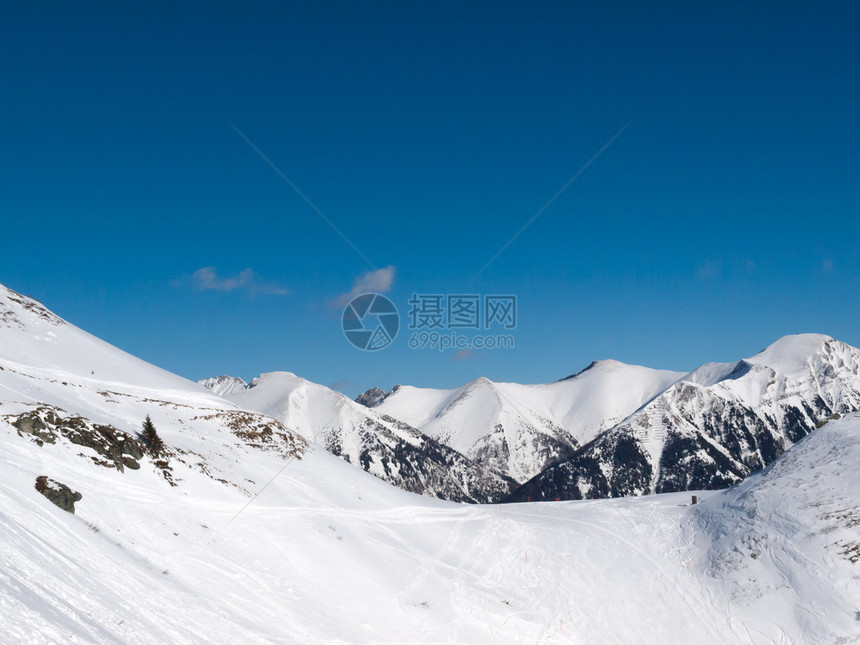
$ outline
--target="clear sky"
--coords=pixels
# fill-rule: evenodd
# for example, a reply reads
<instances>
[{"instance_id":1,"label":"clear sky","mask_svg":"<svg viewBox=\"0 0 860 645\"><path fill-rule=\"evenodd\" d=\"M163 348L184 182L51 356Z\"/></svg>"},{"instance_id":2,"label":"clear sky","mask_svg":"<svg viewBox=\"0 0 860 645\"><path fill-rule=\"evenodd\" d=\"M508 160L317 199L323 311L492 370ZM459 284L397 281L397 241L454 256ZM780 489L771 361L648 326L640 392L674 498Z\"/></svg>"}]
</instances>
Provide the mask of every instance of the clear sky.
<instances>
[{"instance_id":1,"label":"clear sky","mask_svg":"<svg viewBox=\"0 0 860 645\"><path fill-rule=\"evenodd\" d=\"M225 373L250 378L264 371L287 370L354 395L369 384L453 387L481 375L497 380L547 383L603 357L683 371L706 361L746 357L786 333L818 331L860 346L860 156L860 4L771 2L433 2L111 3L6 3L0 13L0 141L1 283L35 297L80 327L162 367L194 379ZM409 349L406 311L410 294L514 294L519 298L515 348L464 352ZM364 353L348 344L340 328L341 306L353 288L383 289L403 314L400 336L384 350ZM478 276L480 269L628 122L613 143ZM343 238L240 136L239 131L342 232Z\"/></svg>"}]
</instances>

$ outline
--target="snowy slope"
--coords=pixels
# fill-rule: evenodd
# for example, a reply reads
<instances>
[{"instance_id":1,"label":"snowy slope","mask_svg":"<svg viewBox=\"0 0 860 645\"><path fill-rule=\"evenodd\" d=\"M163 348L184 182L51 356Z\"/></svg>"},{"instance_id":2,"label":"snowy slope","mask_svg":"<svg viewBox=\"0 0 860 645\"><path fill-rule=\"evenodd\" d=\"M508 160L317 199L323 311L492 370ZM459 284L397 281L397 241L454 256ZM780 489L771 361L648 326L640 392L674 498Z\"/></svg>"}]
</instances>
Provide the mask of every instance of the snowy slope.
<instances>
[{"instance_id":1,"label":"snowy slope","mask_svg":"<svg viewBox=\"0 0 860 645\"><path fill-rule=\"evenodd\" d=\"M478 465L450 447L440 444L407 424L371 410L324 386L313 383L288 372L275 372L260 375L246 388L226 393L225 398L243 408L258 411L278 419L288 428L311 442L321 445L333 454L403 489L453 501L478 502L500 501L512 491L513 482L484 464Z\"/></svg>"},{"instance_id":2,"label":"snowy slope","mask_svg":"<svg viewBox=\"0 0 860 645\"><path fill-rule=\"evenodd\" d=\"M66 322L48 310L40 303L0 285L0 331L2 335L2 353L0 359L7 365L19 364L49 372L53 370L63 371L72 367L76 373L94 383L106 383L117 382L133 386L137 385L203 393L202 388L187 380L145 362L112 346ZM205 400L216 400L211 396L204 396Z\"/></svg>"},{"instance_id":3,"label":"snowy slope","mask_svg":"<svg viewBox=\"0 0 860 645\"><path fill-rule=\"evenodd\" d=\"M657 370L606 360L596 362L578 374L554 383L537 385L498 383L482 378L454 390L443 390L398 386L374 407L378 411L406 422L476 461L508 474L522 483L549 466L570 456L577 448L620 421L681 377L683 373Z\"/></svg>"},{"instance_id":4,"label":"snowy slope","mask_svg":"<svg viewBox=\"0 0 860 645\"><path fill-rule=\"evenodd\" d=\"M148 364L88 334L48 312L41 305L0 285L0 419L11 427L18 438L40 447L40 452L69 451L82 461L127 474L133 470L176 484L203 472L214 481L230 481L230 485L246 492L253 490L254 482L238 457L263 451L290 459L300 457L306 449L306 442L273 419L242 410L195 383ZM145 416L150 415L169 450L162 460L141 457L139 433Z\"/></svg>"},{"instance_id":5,"label":"snowy slope","mask_svg":"<svg viewBox=\"0 0 860 645\"><path fill-rule=\"evenodd\" d=\"M829 426L807 439L810 451L786 454L774 469L734 490L709 493L698 507L685 506L688 494L673 494L616 500L494 506L458 506L402 492L318 450L290 463L254 503L235 517L248 499L232 487L223 488L202 475L194 488L173 488L139 473L126 477L58 452L46 453L5 433L0 467L0 630L10 642L189 643L571 642L696 644L853 642L859 636L853 614L860 598L854 553L860 484L852 467L860 458L860 423L855 417L831 435ZM75 516L61 512L32 490L33 475L47 470L84 493ZM278 462L258 459L260 485L277 472Z\"/></svg>"},{"instance_id":6,"label":"snowy slope","mask_svg":"<svg viewBox=\"0 0 860 645\"><path fill-rule=\"evenodd\" d=\"M823 335L804 334L782 338L756 356L731 364L706 364L675 383L632 415L591 442L565 462L549 468L523 486L514 497L519 500L618 496L696 489L722 488L740 482L744 477L770 463L792 445L832 417L860 409L860 350Z\"/></svg>"},{"instance_id":7,"label":"snowy slope","mask_svg":"<svg viewBox=\"0 0 860 645\"><path fill-rule=\"evenodd\" d=\"M706 573L709 587L725 597L727 618L739 641L774 642L816 642L823 643L860 642L860 624L857 613L860 602L860 477L860 416L853 414L845 419L832 421L804 439L764 471L754 474L736 487L712 496L694 510L690 527L695 536L696 554L690 565Z\"/></svg>"}]
</instances>

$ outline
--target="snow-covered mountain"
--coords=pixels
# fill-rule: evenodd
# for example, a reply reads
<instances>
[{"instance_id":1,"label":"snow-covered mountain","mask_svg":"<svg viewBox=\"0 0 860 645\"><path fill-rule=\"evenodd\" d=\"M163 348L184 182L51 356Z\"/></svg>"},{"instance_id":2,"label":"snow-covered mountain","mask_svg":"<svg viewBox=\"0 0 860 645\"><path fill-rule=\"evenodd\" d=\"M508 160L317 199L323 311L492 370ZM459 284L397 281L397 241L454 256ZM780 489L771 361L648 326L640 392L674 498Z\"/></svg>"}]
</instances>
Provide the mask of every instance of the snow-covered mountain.
<instances>
[{"instance_id":1,"label":"snow-covered mountain","mask_svg":"<svg viewBox=\"0 0 860 645\"><path fill-rule=\"evenodd\" d=\"M799 643L856 642L860 585L857 528L860 516L860 415L826 423L764 470L730 490L699 493L701 504L690 506L687 492L622 499L483 506L455 504L399 490L313 445L275 419L240 408L193 383L141 361L62 321L36 302L0 287L0 639L12 643L287 643L520 642ZM822 399L852 396L834 380L850 359L836 344L821 362L780 364L780 373L794 373L784 392L810 377L821 385ZM151 456L137 431L149 414L167 446L163 454ZM60 509L59 502L74 505L75 515Z\"/></svg>"},{"instance_id":2,"label":"snow-covered mountain","mask_svg":"<svg viewBox=\"0 0 860 645\"><path fill-rule=\"evenodd\" d=\"M514 499L575 499L729 487L775 460L784 451L828 420L860 408L860 350L821 334L802 334L784 337L754 357L728 364L707 364L681 378L647 404L579 450L573 457L542 472L519 489Z\"/></svg>"},{"instance_id":3,"label":"snow-covered mountain","mask_svg":"<svg viewBox=\"0 0 860 645\"><path fill-rule=\"evenodd\" d=\"M428 437L406 423L369 409L324 386L313 383L288 372L272 372L257 377L244 389L232 389L224 394L226 399L245 409L258 411L280 420L287 428L336 455L378 477L405 490L454 501L473 502L489 502L500 501L511 493L514 482L484 464L476 464L457 451ZM210 379L200 382L209 387L223 389L224 380Z\"/></svg>"},{"instance_id":4,"label":"snow-covered mountain","mask_svg":"<svg viewBox=\"0 0 860 645\"><path fill-rule=\"evenodd\" d=\"M572 456L580 446L626 417L684 374L624 364L611 359L593 363L581 372L555 383L539 385L522 385L514 383L495 383L483 377L454 390L443 390L398 386L378 402L373 409L411 424L424 433L457 450L478 463L507 474L519 482L524 482L554 464Z\"/></svg>"},{"instance_id":5,"label":"snow-covered mountain","mask_svg":"<svg viewBox=\"0 0 860 645\"><path fill-rule=\"evenodd\" d=\"M236 459L238 455L265 450L290 459L300 457L308 448L304 438L287 430L275 419L241 409L192 382L147 363L112 346L65 322L35 301L0 285L0 417L22 441L28 441L46 452L65 451L86 462L127 475L132 471L154 476L175 485L202 472L212 479L248 492L254 489L255 481ZM147 457L140 435L141 424L149 414L168 449L158 458Z\"/></svg>"}]
</instances>

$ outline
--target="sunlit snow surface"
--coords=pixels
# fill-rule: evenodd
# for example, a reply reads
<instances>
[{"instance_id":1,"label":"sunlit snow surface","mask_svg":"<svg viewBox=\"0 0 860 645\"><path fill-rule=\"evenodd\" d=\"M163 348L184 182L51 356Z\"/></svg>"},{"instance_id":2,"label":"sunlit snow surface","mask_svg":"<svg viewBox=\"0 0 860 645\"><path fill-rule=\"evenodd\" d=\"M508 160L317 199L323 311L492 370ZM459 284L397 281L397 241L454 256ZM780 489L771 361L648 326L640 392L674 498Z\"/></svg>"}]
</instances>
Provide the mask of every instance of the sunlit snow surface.
<instances>
[{"instance_id":1,"label":"sunlit snow surface","mask_svg":"<svg viewBox=\"0 0 860 645\"><path fill-rule=\"evenodd\" d=\"M32 641L133 642L659 642L663 643L788 642L837 642L838 637L858 636L855 615L860 597L855 568L845 555L858 540L858 419L832 422L798 445L767 472L730 491L704 494L702 504L690 508L687 493L632 499L477 507L444 503L404 493L319 450L288 466L260 498L231 522L246 498L203 479L173 488L145 472L120 474L96 469L57 451L49 456L20 440L8 442L0 460L0 628L8 642ZM31 481L45 470L85 494L74 517L59 511L36 493ZM275 473L278 463L257 459L259 482Z\"/></svg>"},{"instance_id":2,"label":"sunlit snow surface","mask_svg":"<svg viewBox=\"0 0 860 645\"><path fill-rule=\"evenodd\" d=\"M728 491L699 493L702 503L689 507L690 493L617 500L481 506L457 505L406 493L313 446L298 459L245 444L222 419L237 408L192 383L145 364L63 323L35 324L30 311L6 302L22 324L2 323L0 365L0 418L43 403L131 432L150 413L167 445L183 449L189 465L174 463L177 486L171 486L146 457L140 470L117 471L93 464L87 448L61 441L40 446L0 419L0 643L315 643L319 642L614 643L854 642L860 639L858 565L850 561L860 554L860 418L853 416L828 423L787 452L770 468ZM84 494L74 516L59 510L34 489L35 478L43 473Z\"/></svg>"}]
</instances>

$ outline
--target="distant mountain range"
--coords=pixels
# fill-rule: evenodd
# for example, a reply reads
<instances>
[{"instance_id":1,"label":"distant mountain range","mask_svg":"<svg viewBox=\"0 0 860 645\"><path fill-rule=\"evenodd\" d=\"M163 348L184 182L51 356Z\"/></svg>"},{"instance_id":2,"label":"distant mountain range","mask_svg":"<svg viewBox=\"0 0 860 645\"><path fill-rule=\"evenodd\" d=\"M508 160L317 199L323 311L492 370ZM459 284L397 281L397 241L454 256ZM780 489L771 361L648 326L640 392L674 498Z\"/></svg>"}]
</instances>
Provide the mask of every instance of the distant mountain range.
<instances>
[{"instance_id":1,"label":"distant mountain range","mask_svg":"<svg viewBox=\"0 0 860 645\"><path fill-rule=\"evenodd\" d=\"M598 498L729 487L769 463L824 422L860 408L860 350L821 334L800 334L781 338L756 356L730 363L708 363L688 373L663 371L602 359L566 379L539 385L496 383L482 377L456 389L446 390L398 386L387 392L375 387L350 402L335 392L286 373L264 374L249 385L226 376L200 382L239 406L272 416L308 440L323 444L329 451L400 487L460 501L515 501ZM440 475L445 468L454 470L453 480Z\"/></svg>"},{"instance_id":2,"label":"distant mountain range","mask_svg":"<svg viewBox=\"0 0 860 645\"><path fill-rule=\"evenodd\" d=\"M726 488L768 464L803 437L828 420L860 408L860 350L821 334L800 334L781 338L761 353L733 363L708 363L689 373L666 372L609 361L597 361L578 374L548 385L497 384L481 378L453 391L398 387L384 395L362 395L380 412L407 421L426 434L521 483L510 499L517 501L615 497L697 489Z\"/></svg>"},{"instance_id":3,"label":"distant mountain range","mask_svg":"<svg viewBox=\"0 0 860 645\"><path fill-rule=\"evenodd\" d=\"M223 392L223 397L241 408L258 411L279 420L291 431L311 442L322 446L331 453L403 489L453 501L474 502L493 502L508 498L517 484L505 474L487 464L477 463L452 447L427 436L409 424L377 410L370 409L327 387L308 381L288 372L275 372L261 375L242 388L240 380L222 376L200 382L214 391Z\"/></svg>"}]
</instances>

